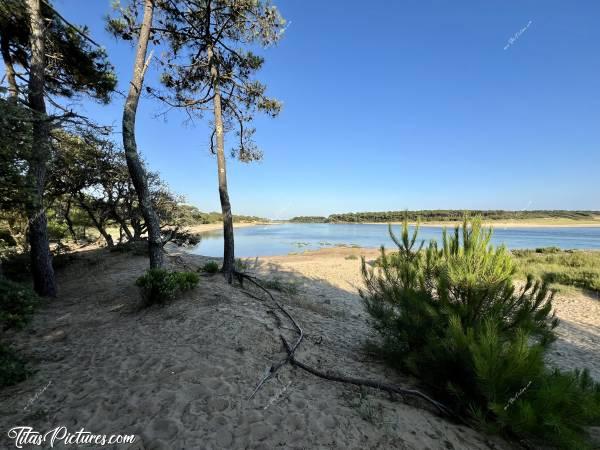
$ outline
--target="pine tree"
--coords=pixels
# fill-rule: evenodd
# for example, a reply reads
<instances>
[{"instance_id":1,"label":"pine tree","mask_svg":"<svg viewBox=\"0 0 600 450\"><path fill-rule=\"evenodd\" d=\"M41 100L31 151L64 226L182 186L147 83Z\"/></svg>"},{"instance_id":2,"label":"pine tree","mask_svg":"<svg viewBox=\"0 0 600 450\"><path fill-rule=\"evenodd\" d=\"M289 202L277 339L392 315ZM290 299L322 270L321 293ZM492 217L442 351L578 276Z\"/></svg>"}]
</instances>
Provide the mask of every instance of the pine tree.
<instances>
[{"instance_id":1,"label":"pine tree","mask_svg":"<svg viewBox=\"0 0 600 450\"><path fill-rule=\"evenodd\" d=\"M107 101L116 83L116 79L104 52L88 36L85 28L78 28L67 22L48 2L39 0L3 0L0 4L0 41L3 59L7 76L9 101L26 108L31 115L31 147L28 152L28 166L27 170L29 182L27 208L29 219L29 240L34 287L41 296L56 296L56 287L48 240L44 196L47 166L50 155L50 129L58 123L78 118L77 114L64 108L57 99L61 97L72 97L80 93L85 93L101 101ZM59 112L55 115L48 115L46 105L47 100ZM17 71L17 66L22 69L22 74Z\"/></svg>"},{"instance_id":2,"label":"pine tree","mask_svg":"<svg viewBox=\"0 0 600 450\"><path fill-rule=\"evenodd\" d=\"M212 112L213 119L210 146L217 159L219 194L222 210L224 237L224 261L222 270L230 281L234 270L234 245L233 218L228 189L225 153L225 134L232 130L237 136L237 143L232 150L232 154L242 161L247 162L260 159L262 154L253 141L254 129L251 124L255 111L262 111L274 117L280 112L281 104L265 95L266 87L252 77L262 66L264 61L261 57L238 46L258 44L266 46L276 43L280 39L285 23L275 7L266 2L257 0L155 0L156 23L153 27L153 40L168 44L169 50L160 61L163 70L162 79L166 92L150 88L146 89L170 107L184 108L191 114L201 116L207 110ZM121 9L121 17L110 21L111 30L125 39L130 39L139 32L134 25L139 14L140 2L132 2L128 9Z\"/></svg>"},{"instance_id":3,"label":"pine tree","mask_svg":"<svg viewBox=\"0 0 600 450\"><path fill-rule=\"evenodd\" d=\"M419 377L438 396L474 424L491 431L502 432L509 436L544 441L565 448L586 448L583 426L600 423L600 385L591 381L585 372L563 373L546 369L543 355L556 337L554 330L558 323L552 310L553 293L549 291L544 283L530 279L518 290L514 284L515 265L509 252L502 246L496 248L490 244L492 231L483 229L480 220L466 221L452 233L444 231L441 246L434 242L417 244L418 225L411 235L406 215L400 237L395 236L390 225L390 234L398 250L390 254L383 249L373 269L363 259L362 268L365 286L360 292L373 323L382 338L382 350L394 365Z\"/></svg>"}]
</instances>

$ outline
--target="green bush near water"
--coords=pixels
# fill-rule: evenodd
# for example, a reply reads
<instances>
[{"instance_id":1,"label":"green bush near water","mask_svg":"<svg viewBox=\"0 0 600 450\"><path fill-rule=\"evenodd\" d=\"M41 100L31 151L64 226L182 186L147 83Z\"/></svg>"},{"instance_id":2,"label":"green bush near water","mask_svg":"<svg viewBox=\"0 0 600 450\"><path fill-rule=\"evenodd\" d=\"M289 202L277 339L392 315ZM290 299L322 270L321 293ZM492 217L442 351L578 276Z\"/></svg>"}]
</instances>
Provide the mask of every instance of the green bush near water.
<instances>
[{"instance_id":1,"label":"green bush near water","mask_svg":"<svg viewBox=\"0 0 600 450\"><path fill-rule=\"evenodd\" d=\"M574 250L561 250L553 247L530 250L515 250L511 252L516 260L519 275L524 276L530 274L560 288L562 286L572 286L600 293L600 251Z\"/></svg>"},{"instance_id":2,"label":"green bush near water","mask_svg":"<svg viewBox=\"0 0 600 450\"><path fill-rule=\"evenodd\" d=\"M214 261L210 261L205 264L202 268L203 271L210 274L214 274L218 272L219 270L219 264Z\"/></svg>"},{"instance_id":3,"label":"green bush near water","mask_svg":"<svg viewBox=\"0 0 600 450\"><path fill-rule=\"evenodd\" d=\"M533 444L551 445L569 449L589 448L584 427L600 424L600 385L592 380L586 371L565 373L547 368L544 363L544 354L555 337L556 320L552 312L552 294L545 283L530 278L521 290L514 288L513 279L517 270L512 256L504 247L494 248L490 245L491 230L483 230L478 219L456 228L451 235L444 231L442 246L434 242L416 247L418 228L411 237L405 220L400 238L390 234L398 249L398 253L388 254L382 249L381 256L372 270L363 260L362 269L366 287L359 292L375 327L382 339L382 351L393 365L420 378L437 398L479 428Z\"/></svg>"},{"instance_id":4,"label":"green bush near water","mask_svg":"<svg viewBox=\"0 0 600 450\"><path fill-rule=\"evenodd\" d=\"M143 302L142 306L144 307L156 304L160 304L173 299L182 292L193 289L199 283L199 275L194 272L173 272L163 269L149 269L145 274L136 280L136 285L140 288Z\"/></svg>"}]
</instances>

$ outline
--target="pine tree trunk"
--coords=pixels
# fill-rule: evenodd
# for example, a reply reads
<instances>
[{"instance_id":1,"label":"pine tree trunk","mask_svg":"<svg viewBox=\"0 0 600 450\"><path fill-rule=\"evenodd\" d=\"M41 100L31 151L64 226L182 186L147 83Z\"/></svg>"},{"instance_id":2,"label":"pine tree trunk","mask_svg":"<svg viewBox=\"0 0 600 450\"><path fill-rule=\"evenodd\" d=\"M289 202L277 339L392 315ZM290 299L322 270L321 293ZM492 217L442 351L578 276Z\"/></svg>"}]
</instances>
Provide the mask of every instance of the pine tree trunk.
<instances>
[{"instance_id":1,"label":"pine tree trunk","mask_svg":"<svg viewBox=\"0 0 600 450\"><path fill-rule=\"evenodd\" d=\"M162 243L159 220L151 202L146 173L140 159L135 138L135 126L136 114L142 87L146 66L145 58L152 24L154 4L154 0L144 0L144 15L139 37L132 80L130 86L124 109L122 124L123 128L123 142L127 164L130 176L138 197L141 211L145 221L148 232L149 255L151 268L160 268L163 263Z\"/></svg>"},{"instance_id":2,"label":"pine tree trunk","mask_svg":"<svg viewBox=\"0 0 600 450\"><path fill-rule=\"evenodd\" d=\"M224 133L220 89L218 77L218 71L214 59L213 49L210 44L207 51L210 67L210 71L213 82L213 106L216 144L217 158L219 191L222 214L224 238L224 253L222 270L229 283L231 283L234 270L235 259L234 252L234 242L233 221L230 200L229 201L226 171L226 162L224 152Z\"/></svg>"},{"instance_id":3,"label":"pine tree trunk","mask_svg":"<svg viewBox=\"0 0 600 450\"><path fill-rule=\"evenodd\" d=\"M56 297L56 285L49 245L47 229L47 221L44 206L44 193L47 164L50 152L49 137L49 127L46 118L46 111L44 97L44 74L45 66L44 25L40 9L40 0L28 0L31 25L31 53L28 100L29 106L35 115L32 130L32 146L28 172L28 177L31 182L30 202L28 202L29 238L31 261L34 289L40 296Z\"/></svg>"}]
</instances>

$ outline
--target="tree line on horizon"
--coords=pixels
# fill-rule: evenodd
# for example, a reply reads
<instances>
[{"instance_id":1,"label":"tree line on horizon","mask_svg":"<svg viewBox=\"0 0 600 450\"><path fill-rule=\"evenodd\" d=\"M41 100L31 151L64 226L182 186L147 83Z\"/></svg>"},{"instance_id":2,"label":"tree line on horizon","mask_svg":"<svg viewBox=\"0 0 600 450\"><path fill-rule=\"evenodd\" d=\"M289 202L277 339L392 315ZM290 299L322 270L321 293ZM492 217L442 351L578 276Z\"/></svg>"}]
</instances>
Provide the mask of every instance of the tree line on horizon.
<instances>
[{"instance_id":1,"label":"tree line on horizon","mask_svg":"<svg viewBox=\"0 0 600 450\"><path fill-rule=\"evenodd\" d=\"M297 216L288 220L294 223L357 223L374 222L378 223L401 222L406 216L411 221L431 222L435 221L444 222L461 222L466 214L480 217L484 220L516 220L541 219L596 220L600 215L600 211L578 210L529 210L525 211L493 210L415 210L411 211L358 212L338 214L332 214L328 216Z\"/></svg>"}]
</instances>

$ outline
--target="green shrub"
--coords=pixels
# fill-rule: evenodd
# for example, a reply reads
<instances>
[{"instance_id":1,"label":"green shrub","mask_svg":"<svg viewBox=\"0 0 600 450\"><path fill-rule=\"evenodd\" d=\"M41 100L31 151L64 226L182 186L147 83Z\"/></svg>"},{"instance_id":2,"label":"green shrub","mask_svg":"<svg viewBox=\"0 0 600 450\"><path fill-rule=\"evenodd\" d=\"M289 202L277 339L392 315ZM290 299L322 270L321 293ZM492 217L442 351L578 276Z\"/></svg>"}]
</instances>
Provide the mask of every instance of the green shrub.
<instances>
[{"instance_id":1,"label":"green shrub","mask_svg":"<svg viewBox=\"0 0 600 450\"><path fill-rule=\"evenodd\" d=\"M530 274L542 279L556 287L569 286L586 289L600 294L600 251L576 250L552 251L541 251L535 250L515 250L511 252L516 259L519 275L524 276Z\"/></svg>"},{"instance_id":2,"label":"green shrub","mask_svg":"<svg viewBox=\"0 0 600 450\"><path fill-rule=\"evenodd\" d=\"M199 283L199 277L197 273L193 272L171 272L164 269L150 269L142 276L136 280L136 285L140 288L143 302L142 306L149 306L153 304L162 303L173 299L180 293L194 288Z\"/></svg>"},{"instance_id":3,"label":"green shrub","mask_svg":"<svg viewBox=\"0 0 600 450\"><path fill-rule=\"evenodd\" d=\"M376 329L382 337L383 351L394 365L419 377L434 393L458 414L467 417L482 428L521 439L555 445L564 448L586 448L584 426L600 423L600 387L590 379L586 372L563 373L547 369L544 364L545 351L554 339L557 321L552 311L552 294L544 283L529 277L525 286L517 291L513 283L516 268L514 260L504 247L494 248L490 244L492 230L483 230L479 220L465 221L462 228L457 227L451 235L444 230L442 246L433 241L426 247L416 245L418 227L410 237L406 219L399 239L393 234L390 225L390 234L398 249L397 253L387 254L383 248L375 268L369 268L363 258L362 271L366 287L359 292Z\"/></svg>"},{"instance_id":4,"label":"green shrub","mask_svg":"<svg viewBox=\"0 0 600 450\"><path fill-rule=\"evenodd\" d=\"M30 262L30 255L27 253L18 253L14 252L4 257L2 263L2 267L3 275L7 278L14 281L24 282L31 279Z\"/></svg>"},{"instance_id":5,"label":"green shrub","mask_svg":"<svg viewBox=\"0 0 600 450\"><path fill-rule=\"evenodd\" d=\"M246 272L250 267L250 263L246 260L244 260L240 258L236 258L234 264L234 269L238 272Z\"/></svg>"},{"instance_id":6,"label":"green shrub","mask_svg":"<svg viewBox=\"0 0 600 450\"><path fill-rule=\"evenodd\" d=\"M202 268L203 271L210 274L214 274L218 272L219 270L219 264L214 261L210 261L205 264Z\"/></svg>"},{"instance_id":7,"label":"green shrub","mask_svg":"<svg viewBox=\"0 0 600 450\"><path fill-rule=\"evenodd\" d=\"M168 241L173 243L178 246L194 246L200 243L202 239L202 235L199 233L194 233L187 230L172 230L163 232L163 240L164 242Z\"/></svg>"},{"instance_id":8,"label":"green shrub","mask_svg":"<svg viewBox=\"0 0 600 450\"><path fill-rule=\"evenodd\" d=\"M59 241L64 239L68 237L69 233L67 225L63 223L60 223L56 221L50 220L47 225L48 237L50 241Z\"/></svg>"},{"instance_id":9,"label":"green shrub","mask_svg":"<svg viewBox=\"0 0 600 450\"><path fill-rule=\"evenodd\" d=\"M552 246L548 247L536 248L535 251L536 253L549 254L554 254L562 252L560 251L562 250L558 247L554 246Z\"/></svg>"},{"instance_id":10,"label":"green shrub","mask_svg":"<svg viewBox=\"0 0 600 450\"><path fill-rule=\"evenodd\" d=\"M136 256L148 256L148 244L147 240L132 240L117 244L110 248L109 251L115 253L130 253Z\"/></svg>"},{"instance_id":11,"label":"green shrub","mask_svg":"<svg viewBox=\"0 0 600 450\"><path fill-rule=\"evenodd\" d=\"M18 383L26 379L31 373L27 368L24 360L16 354L16 352L7 346L0 343L0 387L10 386Z\"/></svg>"},{"instance_id":12,"label":"green shrub","mask_svg":"<svg viewBox=\"0 0 600 450\"><path fill-rule=\"evenodd\" d=\"M15 328L21 328L27 324L31 319L36 308L39 304L40 299L30 287L4 278L0 276L0 327L4 329Z\"/></svg>"}]
</instances>

